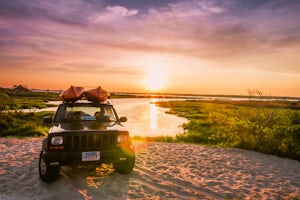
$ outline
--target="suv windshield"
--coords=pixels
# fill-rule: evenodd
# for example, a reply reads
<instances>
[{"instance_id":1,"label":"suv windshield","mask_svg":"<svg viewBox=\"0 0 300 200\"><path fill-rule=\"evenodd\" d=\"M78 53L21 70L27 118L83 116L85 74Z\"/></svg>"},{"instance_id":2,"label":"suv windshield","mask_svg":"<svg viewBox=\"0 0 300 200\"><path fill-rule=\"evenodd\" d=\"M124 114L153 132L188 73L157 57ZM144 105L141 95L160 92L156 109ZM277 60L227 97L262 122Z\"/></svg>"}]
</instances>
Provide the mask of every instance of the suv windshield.
<instances>
[{"instance_id":1,"label":"suv windshield","mask_svg":"<svg viewBox=\"0 0 300 200\"><path fill-rule=\"evenodd\" d=\"M103 104L96 105L92 104L86 104L82 103L84 104L64 104L59 107L56 115L54 121L95 121L112 122L117 121L117 117L113 108L111 105Z\"/></svg>"}]
</instances>

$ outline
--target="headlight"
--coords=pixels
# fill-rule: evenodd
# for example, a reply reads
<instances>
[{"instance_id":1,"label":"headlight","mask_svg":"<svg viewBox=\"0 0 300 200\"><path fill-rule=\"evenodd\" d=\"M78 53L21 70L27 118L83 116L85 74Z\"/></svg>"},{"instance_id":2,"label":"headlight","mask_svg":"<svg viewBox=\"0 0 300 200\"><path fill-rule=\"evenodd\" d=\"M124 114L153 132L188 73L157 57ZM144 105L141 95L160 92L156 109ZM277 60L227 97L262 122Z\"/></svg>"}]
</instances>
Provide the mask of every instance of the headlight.
<instances>
[{"instance_id":1,"label":"headlight","mask_svg":"<svg viewBox=\"0 0 300 200\"><path fill-rule=\"evenodd\" d=\"M127 136L125 135L119 135L117 138L118 143L122 143L127 142Z\"/></svg>"},{"instance_id":2,"label":"headlight","mask_svg":"<svg viewBox=\"0 0 300 200\"><path fill-rule=\"evenodd\" d=\"M51 138L51 144L54 145L62 145L63 143L63 137L61 136L55 136Z\"/></svg>"}]
</instances>

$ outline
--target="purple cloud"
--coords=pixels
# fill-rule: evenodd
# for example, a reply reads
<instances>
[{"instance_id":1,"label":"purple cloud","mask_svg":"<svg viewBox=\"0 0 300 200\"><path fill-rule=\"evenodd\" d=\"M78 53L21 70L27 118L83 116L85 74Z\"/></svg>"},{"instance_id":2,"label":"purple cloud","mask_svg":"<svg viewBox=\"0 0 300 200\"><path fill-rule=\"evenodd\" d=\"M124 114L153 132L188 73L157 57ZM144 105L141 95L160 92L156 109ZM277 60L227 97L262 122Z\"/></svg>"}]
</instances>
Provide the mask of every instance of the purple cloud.
<instances>
[{"instance_id":1,"label":"purple cloud","mask_svg":"<svg viewBox=\"0 0 300 200\"><path fill-rule=\"evenodd\" d=\"M27 52L35 61L61 58L72 59L76 57L89 57L93 58L100 57L105 64L111 61L104 59L129 52L160 53L189 56L193 59L206 59L211 60L219 66L241 66L236 57L247 59L249 63L257 63L251 58L256 56L258 60L279 54L284 57L280 52L293 52L299 48L300 36L300 26L299 17L300 4L295 1L282 1L278 0L270 1L200 1L196 0L188 1L154 1L142 3L138 1L127 2L123 1L72 0L74 1L62 0L43 1L35 0L27 1L17 0L13 1L3 0L0 3L0 48L2 56L0 63L5 63L8 59L23 58L22 51L16 49L20 48ZM295 63L299 58L294 56L290 65L291 70L298 71L298 67ZM268 70L273 67L260 65Z\"/></svg>"}]
</instances>

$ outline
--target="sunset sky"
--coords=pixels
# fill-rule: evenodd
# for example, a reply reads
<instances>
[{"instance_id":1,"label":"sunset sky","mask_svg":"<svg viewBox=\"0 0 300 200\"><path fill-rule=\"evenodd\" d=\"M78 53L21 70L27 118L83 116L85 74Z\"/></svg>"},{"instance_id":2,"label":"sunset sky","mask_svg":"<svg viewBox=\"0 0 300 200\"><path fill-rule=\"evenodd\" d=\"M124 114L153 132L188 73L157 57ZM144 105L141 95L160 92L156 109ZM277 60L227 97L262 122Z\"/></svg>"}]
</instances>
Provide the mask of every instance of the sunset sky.
<instances>
[{"instance_id":1,"label":"sunset sky","mask_svg":"<svg viewBox=\"0 0 300 200\"><path fill-rule=\"evenodd\" d=\"M247 95L249 89L260 89L264 95L281 96L300 96L300 1L292 0L146 0L0 0L0 87L11 87L16 84L22 84L29 88L50 89L65 89L71 85L93 88L100 85L109 91L128 92L145 92L154 91L174 93L213 94L226 94Z\"/></svg>"}]
</instances>

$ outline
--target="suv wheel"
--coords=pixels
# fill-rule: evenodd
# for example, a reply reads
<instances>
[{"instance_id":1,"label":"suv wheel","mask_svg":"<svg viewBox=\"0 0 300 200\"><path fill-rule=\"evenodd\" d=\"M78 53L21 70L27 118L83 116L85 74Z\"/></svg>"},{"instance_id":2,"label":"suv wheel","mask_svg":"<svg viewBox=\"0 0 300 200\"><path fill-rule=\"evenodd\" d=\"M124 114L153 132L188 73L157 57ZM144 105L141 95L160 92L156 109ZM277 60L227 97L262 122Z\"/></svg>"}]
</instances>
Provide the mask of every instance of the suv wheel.
<instances>
[{"instance_id":1,"label":"suv wheel","mask_svg":"<svg viewBox=\"0 0 300 200\"><path fill-rule=\"evenodd\" d=\"M40 154L39 161L39 174L42 181L49 183L54 181L58 179L59 177L60 166L50 166L50 163L46 160L44 155L42 151Z\"/></svg>"},{"instance_id":2,"label":"suv wheel","mask_svg":"<svg viewBox=\"0 0 300 200\"><path fill-rule=\"evenodd\" d=\"M125 161L121 161L113 163L113 164L115 171L116 171L122 174L126 174L130 173L133 169L135 164L135 155L134 153L132 154L127 156L127 160Z\"/></svg>"}]
</instances>

